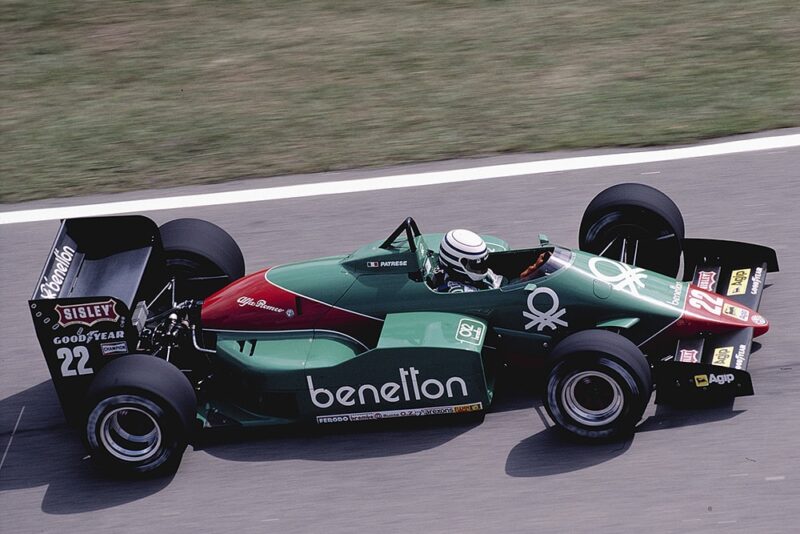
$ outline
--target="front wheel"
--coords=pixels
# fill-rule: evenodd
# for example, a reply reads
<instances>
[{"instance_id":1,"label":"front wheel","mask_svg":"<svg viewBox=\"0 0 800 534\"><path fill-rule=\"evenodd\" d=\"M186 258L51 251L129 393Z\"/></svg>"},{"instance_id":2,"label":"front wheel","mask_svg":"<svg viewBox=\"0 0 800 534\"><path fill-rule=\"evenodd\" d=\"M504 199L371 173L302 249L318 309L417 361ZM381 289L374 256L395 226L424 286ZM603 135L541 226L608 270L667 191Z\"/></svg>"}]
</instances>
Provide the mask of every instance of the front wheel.
<instances>
[{"instance_id":1,"label":"front wheel","mask_svg":"<svg viewBox=\"0 0 800 534\"><path fill-rule=\"evenodd\" d=\"M196 396L187 378L176 368L163 360L147 355L129 355L111 362L102 369L88 391L84 439L93 459L103 471L126 477L143 477L170 474L176 470L186 448L196 413Z\"/></svg>"},{"instance_id":2,"label":"front wheel","mask_svg":"<svg viewBox=\"0 0 800 534\"><path fill-rule=\"evenodd\" d=\"M576 333L564 339L550 354L544 399L545 409L559 428L577 437L593 439L611 439L625 437L633 433L649 401L652 391L652 382L649 364L638 348L626 338L608 331L595 330Z\"/></svg>"},{"instance_id":3,"label":"front wheel","mask_svg":"<svg viewBox=\"0 0 800 534\"><path fill-rule=\"evenodd\" d=\"M579 245L581 250L661 273L674 278L679 271L684 233L684 221L678 206L664 193L645 184L627 183L613 186L599 193L588 205L582 218L579 235Z\"/></svg>"}]
</instances>

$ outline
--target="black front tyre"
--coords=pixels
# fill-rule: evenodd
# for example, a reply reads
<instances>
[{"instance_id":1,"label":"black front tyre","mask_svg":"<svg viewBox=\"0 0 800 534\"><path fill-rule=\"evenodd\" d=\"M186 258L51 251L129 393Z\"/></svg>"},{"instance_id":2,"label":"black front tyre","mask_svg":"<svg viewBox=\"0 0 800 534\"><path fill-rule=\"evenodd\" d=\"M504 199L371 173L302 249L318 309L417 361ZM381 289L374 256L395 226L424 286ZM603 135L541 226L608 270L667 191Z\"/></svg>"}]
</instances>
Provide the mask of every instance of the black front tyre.
<instances>
[{"instance_id":1,"label":"black front tyre","mask_svg":"<svg viewBox=\"0 0 800 534\"><path fill-rule=\"evenodd\" d=\"M147 355L129 355L111 362L102 369L88 391L84 436L86 445L93 459L104 472L125 477L148 477L175 473L186 448L196 413L196 396L188 380L178 369L163 360Z\"/></svg>"},{"instance_id":2,"label":"black front tyre","mask_svg":"<svg viewBox=\"0 0 800 534\"><path fill-rule=\"evenodd\" d=\"M648 403L652 392L652 382L649 364L638 348L626 338L608 331L592 330L575 333L565 339L551 352L544 396L544 404L547 412L560 429L580 438L603 440L627 437L632 434Z\"/></svg>"},{"instance_id":3,"label":"black front tyre","mask_svg":"<svg viewBox=\"0 0 800 534\"><path fill-rule=\"evenodd\" d=\"M610 187L597 195L587 207L581 221L579 236L579 245L581 250L674 277L679 271L685 227L682 215L676 204L664 193L647 185L634 183L625 183Z\"/></svg>"}]
</instances>

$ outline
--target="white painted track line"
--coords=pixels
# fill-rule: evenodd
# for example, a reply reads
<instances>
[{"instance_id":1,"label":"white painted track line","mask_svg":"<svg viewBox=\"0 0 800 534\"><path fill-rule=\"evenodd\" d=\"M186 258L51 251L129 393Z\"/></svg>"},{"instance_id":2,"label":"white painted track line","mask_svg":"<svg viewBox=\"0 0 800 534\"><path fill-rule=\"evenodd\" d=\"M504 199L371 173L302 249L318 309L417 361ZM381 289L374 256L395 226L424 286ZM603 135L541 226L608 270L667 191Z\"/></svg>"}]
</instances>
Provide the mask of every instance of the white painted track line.
<instances>
[{"instance_id":1,"label":"white painted track line","mask_svg":"<svg viewBox=\"0 0 800 534\"><path fill-rule=\"evenodd\" d=\"M20 411L14 427L10 436L4 452L0 461L0 469L2 469L7 455L12 443L15 434L17 430L22 416L24 412L25 406L23 406Z\"/></svg>"},{"instance_id":2,"label":"white painted track line","mask_svg":"<svg viewBox=\"0 0 800 534\"><path fill-rule=\"evenodd\" d=\"M800 134L785 135L724 142L688 147L591 156L576 157L442 171L438 171L370 178L202 194L62 207L0 212L0 224L8 224L129 213L137 213L160 210L243 203L305 197L413 187L557 172L640 164L795 147L800 146Z\"/></svg>"}]
</instances>

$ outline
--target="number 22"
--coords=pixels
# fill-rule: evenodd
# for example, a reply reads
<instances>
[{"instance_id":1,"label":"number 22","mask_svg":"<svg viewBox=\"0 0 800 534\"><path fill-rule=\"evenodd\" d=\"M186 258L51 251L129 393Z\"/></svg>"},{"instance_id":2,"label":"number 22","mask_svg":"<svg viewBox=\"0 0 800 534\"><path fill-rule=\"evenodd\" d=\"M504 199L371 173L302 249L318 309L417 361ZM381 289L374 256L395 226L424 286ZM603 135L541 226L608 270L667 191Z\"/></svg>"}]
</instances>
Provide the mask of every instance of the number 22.
<instances>
[{"instance_id":1,"label":"number 22","mask_svg":"<svg viewBox=\"0 0 800 534\"><path fill-rule=\"evenodd\" d=\"M77 346L73 349L65 347L59 348L56 352L57 357L62 360L61 369L62 376L66 377L71 376L93 374L93 369L87 366L89 359L89 352L85 346ZM77 359L76 369L70 368L74 359Z\"/></svg>"},{"instance_id":2,"label":"number 22","mask_svg":"<svg viewBox=\"0 0 800 534\"><path fill-rule=\"evenodd\" d=\"M690 291L691 297L689 300L689 304L696 309L703 309L715 315L719 316L722 311L723 299L720 297L714 297L710 294L694 289Z\"/></svg>"}]
</instances>

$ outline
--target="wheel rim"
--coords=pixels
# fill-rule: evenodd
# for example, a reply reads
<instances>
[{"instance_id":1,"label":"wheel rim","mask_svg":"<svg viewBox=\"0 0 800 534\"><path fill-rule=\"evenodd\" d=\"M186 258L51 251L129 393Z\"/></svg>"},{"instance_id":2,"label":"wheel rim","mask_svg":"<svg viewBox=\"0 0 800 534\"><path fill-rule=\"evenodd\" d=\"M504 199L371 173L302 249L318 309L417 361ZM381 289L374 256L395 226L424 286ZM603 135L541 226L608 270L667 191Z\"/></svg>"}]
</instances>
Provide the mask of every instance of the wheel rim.
<instances>
[{"instance_id":1,"label":"wheel rim","mask_svg":"<svg viewBox=\"0 0 800 534\"><path fill-rule=\"evenodd\" d=\"M565 412L576 421L587 426L601 426L611 423L622 413L624 405L624 397L621 387L613 378L599 371L584 371L572 375L567 379L561 393L561 399Z\"/></svg>"},{"instance_id":2,"label":"wheel rim","mask_svg":"<svg viewBox=\"0 0 800 534\"><path fill-rule=\"evenodd\" d=\"M127 462L139 462L149 459L157 453L162 441L161 429L156 420L149 412L134 406L127 406L113 409L104 416L100 426L100 437L105 449L115 457Z\"/></svg>"}]
</instances>

